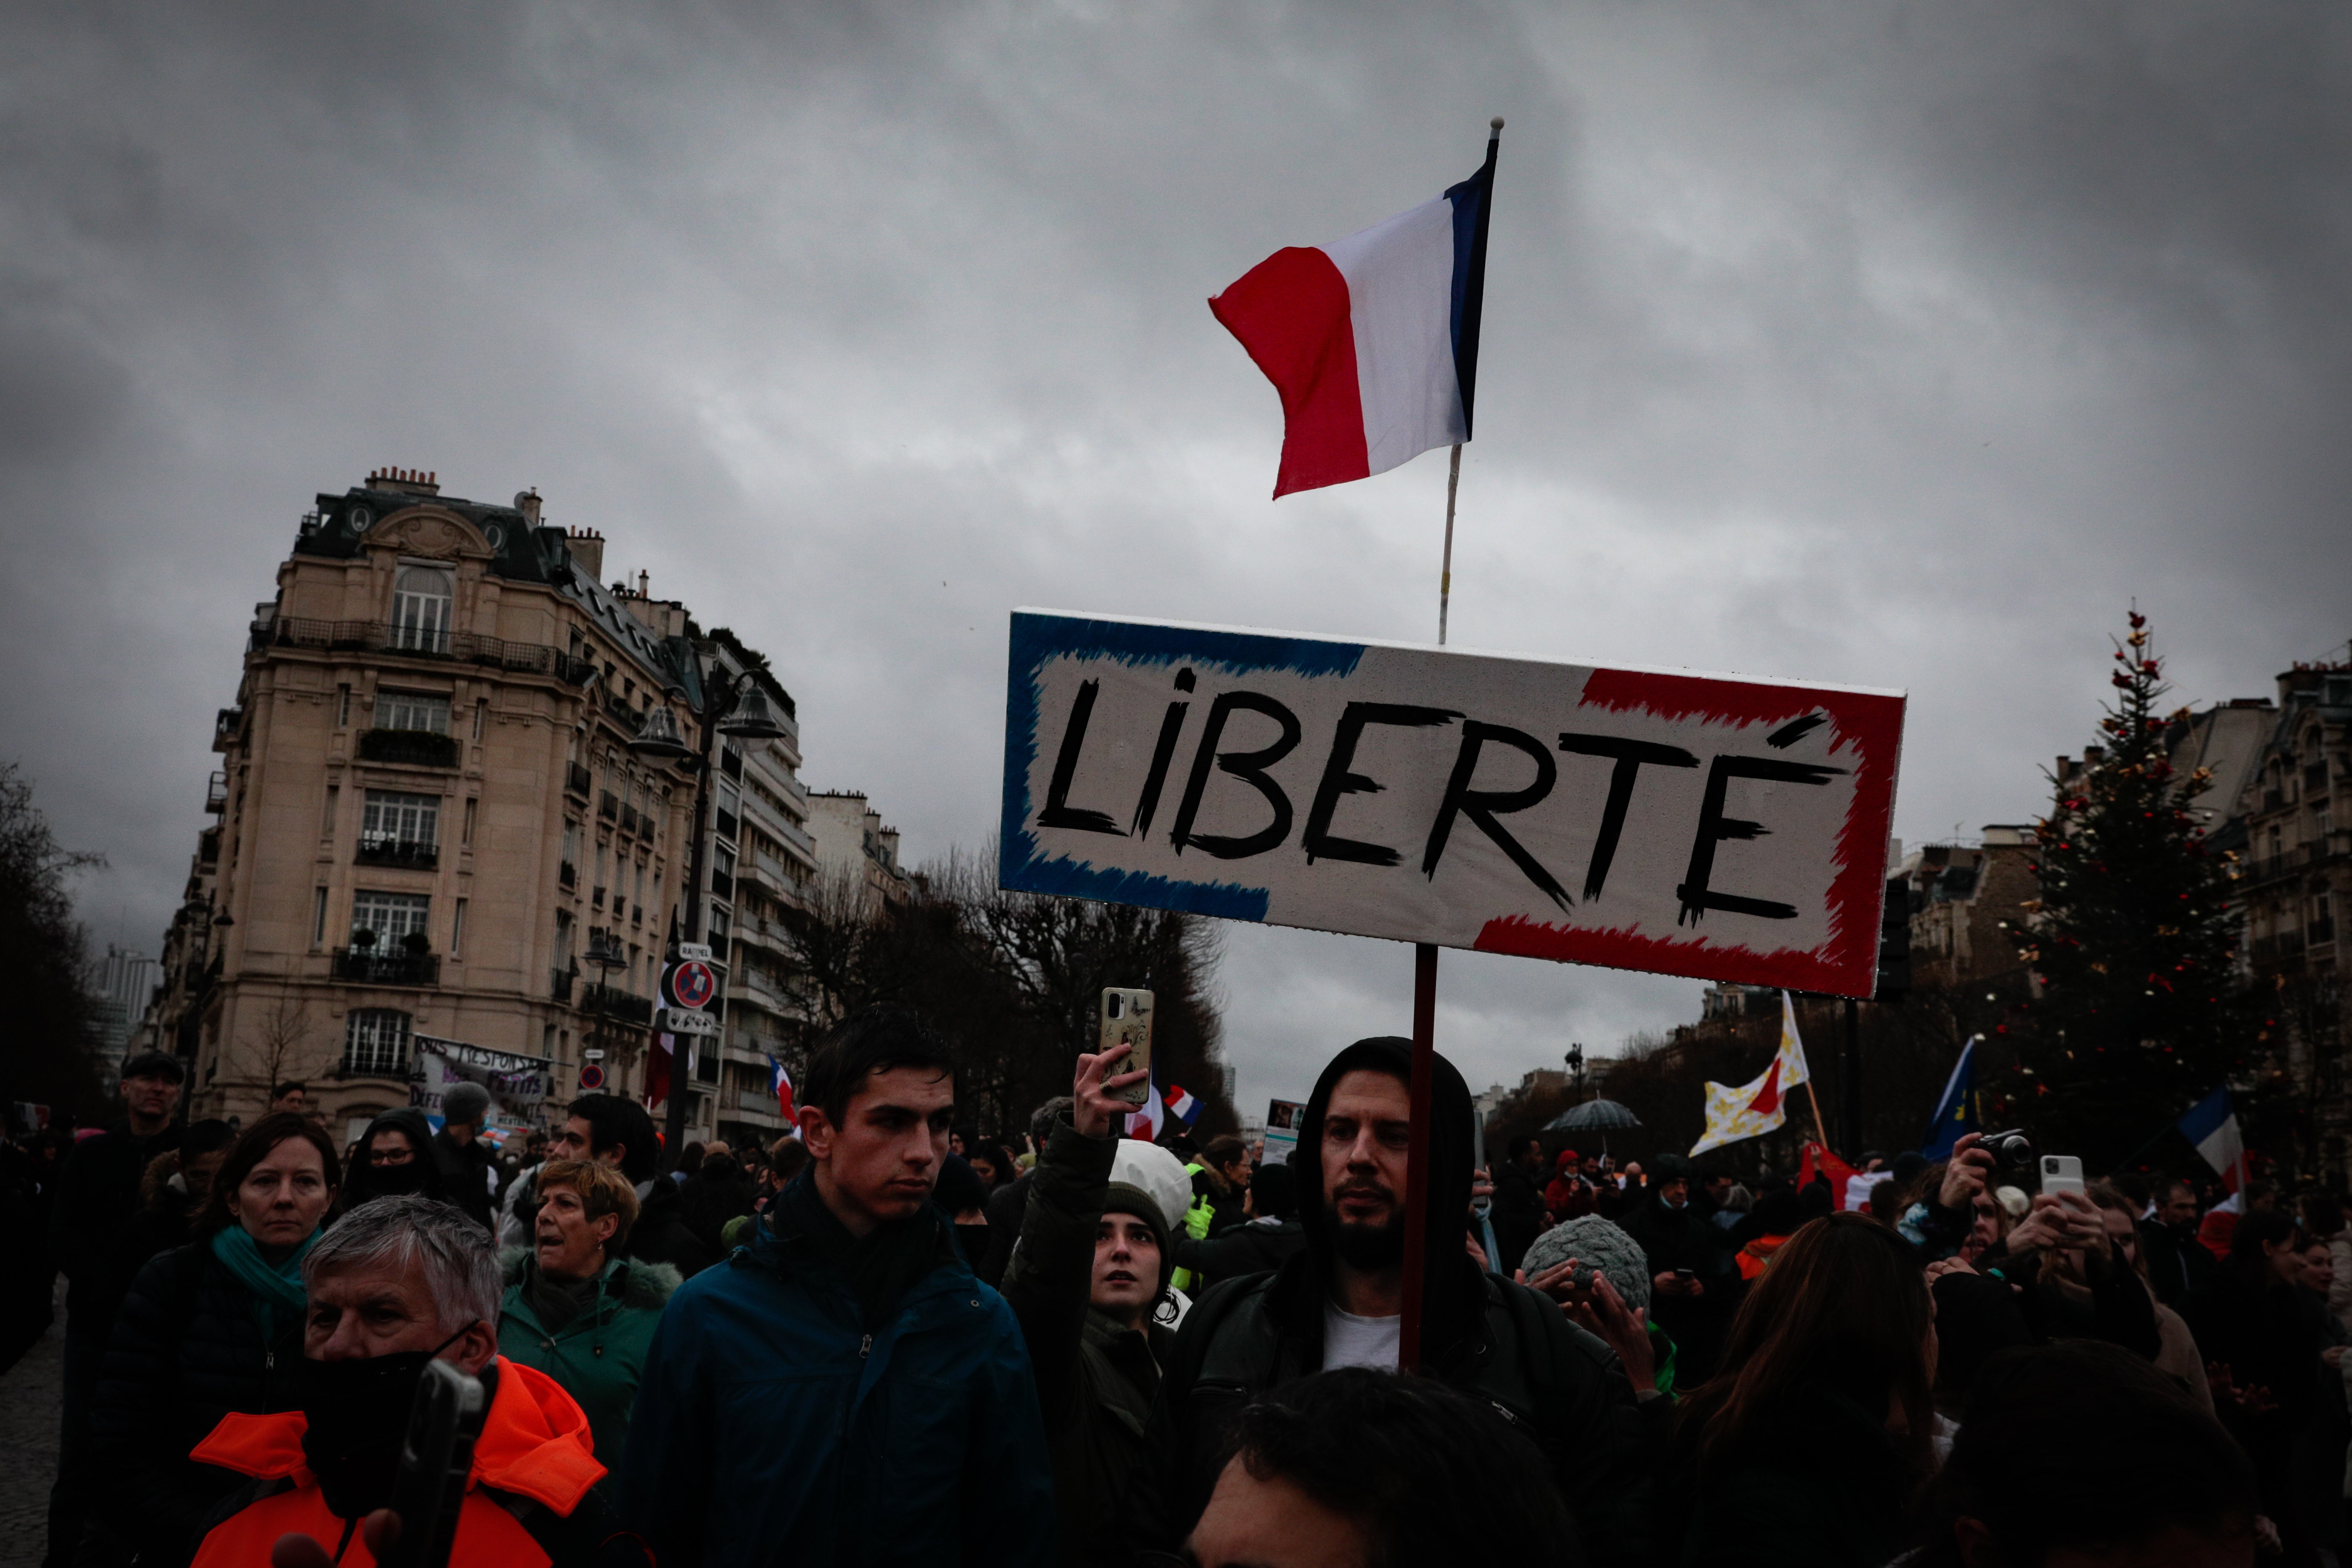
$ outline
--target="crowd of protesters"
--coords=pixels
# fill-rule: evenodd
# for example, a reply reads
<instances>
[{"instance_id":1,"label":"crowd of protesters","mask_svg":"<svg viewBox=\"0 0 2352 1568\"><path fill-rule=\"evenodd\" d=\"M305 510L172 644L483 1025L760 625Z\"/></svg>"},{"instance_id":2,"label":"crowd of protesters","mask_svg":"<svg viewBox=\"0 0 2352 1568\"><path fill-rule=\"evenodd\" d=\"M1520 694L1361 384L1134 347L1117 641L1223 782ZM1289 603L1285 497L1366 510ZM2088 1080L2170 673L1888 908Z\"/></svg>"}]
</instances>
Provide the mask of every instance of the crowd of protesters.
<instances>
[{"instance_id":1,"label":"crowd of protesters","mask_svg":"<svg viewBox=\"0 0 2352 1568\"><path fill-rule=\"evenodd\" d=\"M1476 1170L1470 1093L1444 1057L1433 1063L1424 1227L1406 1235L1412 1047L1392 1037L1356 1041L1322 1068L1287 1163L1256 1164L1239 1138L1128 1139L1124 1047L1078 1058L1069 1089L1003 1139L959 1120L954 1053L919 1016L885 1006L844 1020L811 1053L793 1132L765 1149L689 1143L666 1171L651 1115L631 1099L584 1095L541 1134L485 1137L488 1095L458 1085L439 1109L387 1111L340 1151L296 1083L247 1128L178 1117L182 1064L155 1054L125 1064L122 1121L95 1134L8 1144L5 1212L37 1266L0 1300L0 1357L12 1363L50 1323L52 1276L65 1275L64 1391L47 1565L372 1564L398 1537L391 1503L411 1401L433 1360L478 1379L488 1396L451 1559L470 1564L1194 1564L1228 1568L1494 1561L1532 1564L1819 1564L1838 1568L2350 1563L2352 1233L2340 1195L2252 1184L2239 1193L2130 1173L2054 1194L1970 1134L1944 1161L1866 1159L1861 1193L1665 1154L1639 1163L1527 1138Z\"/></svg>"}]
</instances>

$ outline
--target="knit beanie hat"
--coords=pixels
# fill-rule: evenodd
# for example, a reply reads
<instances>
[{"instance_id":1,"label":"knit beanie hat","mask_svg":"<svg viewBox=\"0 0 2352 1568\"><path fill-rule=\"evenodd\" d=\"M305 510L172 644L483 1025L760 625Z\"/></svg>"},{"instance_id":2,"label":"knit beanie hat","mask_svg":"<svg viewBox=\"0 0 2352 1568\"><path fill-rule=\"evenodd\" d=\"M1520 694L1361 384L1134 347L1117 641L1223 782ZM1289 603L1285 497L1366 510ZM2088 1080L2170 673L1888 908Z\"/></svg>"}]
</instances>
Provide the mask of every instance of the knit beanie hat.
<instances>
[{"instance_id":1,"label":"knit beanie hat","mask_svg":"<svg viewBox=\"0 0 2352 1568\"><path fill-rule=\"evenodd\" d=\"M477 1126L482 1122L490 1104L490 1097L487 1089L476 1083L462 1082L449 1089L443 1097L444 1121Z\"/></svg>"},{"instance_id":2,"label":"knit beanie hat","mask_svg":"<svg viewBox=\"0 0 2352 1568\"><path fill-rule=\"evenodd\" d=\"M1572 1283L1587 1284L1594 1271L1605 1276L1628 1308L1638 1317L1645 1317L1652 1297L1652 1282L1645 1252L1625 1230L1609 1219L1594 1215L1567 1219L1538 1236L1525 1255L1521 1268L1529 1279L1572 1258L1579 1264Z\"/></svg>"},{"instance_id":3,"label":"knit beanie hat","mask_svg":"<svg viewBox=\"0 0 2352 1568\"><path fill-rule=\"evenodd\" d=\"M1172 1226L1181 1219L1192 1186L1181 1162L1169 1151L1136 1139L1120 1139L1103 1205L1104 1214L1128 1214L1142 1221L1152 1233L1160 1251L1160 1288L1166 1290L1174 1268Z\"/></svg>"}]
</instances>

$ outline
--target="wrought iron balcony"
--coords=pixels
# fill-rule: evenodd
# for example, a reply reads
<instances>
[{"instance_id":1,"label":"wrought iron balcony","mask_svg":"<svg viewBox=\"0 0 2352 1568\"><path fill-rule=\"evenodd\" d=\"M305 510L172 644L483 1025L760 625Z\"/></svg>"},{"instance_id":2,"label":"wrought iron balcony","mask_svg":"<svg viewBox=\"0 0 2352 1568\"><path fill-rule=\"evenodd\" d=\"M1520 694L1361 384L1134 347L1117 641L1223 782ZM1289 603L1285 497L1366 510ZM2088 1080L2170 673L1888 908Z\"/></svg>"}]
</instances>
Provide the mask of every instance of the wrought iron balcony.
<instances>
[{"instance_id":1,"label":"wrought iron balcony","mask_svg":"<svg viewBox=\"0 0 2352 1568\"><path fill-rule=\"evenodd\" d=\"M584 765L574 762L567 764L566 787L570 792L585 799L592 794L592 776L588 768Z\"/></svg>"},{"instance_id":2,"label":"wrought iron balcony","mask_svg":"<svg viewBox=\"0 0 2352 1568\"><path fill-rule=\"evenodd\" d=\"M609 821L618 819L619 803L617 798L611 791L603 791L598 803L597 813L600 817Z\"/></svg>"},{"instance_id":3,"label":"wrought iron balcony","mask_svg":"<svg viewBox=\"0 0 2352 1568\"><path fill-rule=\"evenodd\" d=\"M359 737L358 756L364 761L440 768L456 768L460 762L461 745L455 737L428 731L376 728L362 731Z\"/></svg>"},{"instance_id":4,"label":"wrought iron balcony","mask_svg":"<svg viewBox=\"0 0 2352 1568\"><path fill-rule=\"evenodd\" d=\"M380 838L372 841L363 839L359 846L355 858L355 864L402 868L430 871L437 867L437 844L415 843Z\"/></svg>"},{"instance_id":5,"label":"wrought iron balcony","mask_svg":"<svg viewBox=\"0 0 2352 1568\"><path fill-rule=\"evenodd\" d=\"M639 813L634 806L625 805L622 808L620 817L620 829L624 834L637 835L644 824Z\"/></svg>"},{"instance_id":6,"label":"wrought iron balcony","mask_svg":"<svg viewBox=\"0 0 2352 1568\"><path fill-rule=\"evenodd\" d=\"M278 617L254 631L255 650L273 646L383 653L398 657L471 664L517 673L548 675L572 686L583 685L595 669L593 663L552 647L455 632L426 631L380 621L349 621Z\"/></svg>"},{"instance_id":7,"label":"wrought iron balcony","mask_svg":"<svg viewBox=\"0 0 2352 1568\"><path fill-rule=\"evenodd\" d=\"M221 709L217 711L213 748L216 752L221 752L240 738L243 727L244 711L241 707Z\"/></svg>"},{"instance_id":8,"label":"wrought iron balcony","mask_svg":"<svg viewBox=\"0 0 2352 1568\"><path fill-rule=\"evenodd\" d=\"M577 971L570 968L559 967L551 969L550 989L551 998L557 1003L568 1005L572 1000L573 986L577 977Z\"/></svg>"},{"instance_id":9,"label":"wrought iron balcony","mask_svg":"<svg viewBox=\"0 0 2352 1568\"><path fill-rule=\"evenodd\" d=\"M339 948L332 954L335 979L353 983L383 985L428 987L438 984L440 956L431 953L385 952L372 949Z\"/></svg>"},{"instance_id":10,"label":"wrought iron balcony","mask_svg":"<svg viewBox=\"0 0 2352 1568\"><path fill-rule=\"evenodd\" d=\"M208 777L205 810L209 813L225 814L227 798L227 788L225 773L215 773Z\"/></svg>"},{"instance_id":11,"label":"wrought iron balcony","mask_svg":"<svg viewBox=\"0 0 2352 1568\"><path fill-rule=\"evenodd\" d=\"M583 1010L618 1019L644 1027L650 1027L653 1005L650 1001L602 984L592 984L583 989L580 1004Z\"/></svg>"},{"instance_id":12,"label":"wrought iron balcony","mask_svg":"<svg viewBox=\"0 0 2352 1568\"><path fill-rule=\"evenodd\" d=\"M574 864L569 860L560 861L559 873L559 881L561 886L567 889L576 889L577 872Z\"/></svg>"}]
</instances>

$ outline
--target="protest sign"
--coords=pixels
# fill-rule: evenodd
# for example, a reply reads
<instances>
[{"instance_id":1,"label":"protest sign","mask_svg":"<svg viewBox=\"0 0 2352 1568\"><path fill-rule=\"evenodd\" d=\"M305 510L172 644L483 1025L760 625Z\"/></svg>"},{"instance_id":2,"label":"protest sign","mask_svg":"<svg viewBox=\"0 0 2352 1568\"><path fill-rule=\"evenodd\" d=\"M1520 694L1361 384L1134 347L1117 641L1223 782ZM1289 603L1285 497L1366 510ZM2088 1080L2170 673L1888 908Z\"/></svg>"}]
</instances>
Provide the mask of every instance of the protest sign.
<instances>
[{"instance_id":1,"label":"protest sign","mask_svg":"<svg viewBox=\"0 0 2352 1568\"><path fill-rule=\"evenodd\" d=\"M1005 888L1412 942L1851 995L1871 994L1905 698L1893 691L1582 664L1423 647L1021 609L1013 615L999 880Z\"/></svg>"},{"instance_id":2,"label":"protest sign","mask_svg":"<svg viewBox=\"0 0 2352 1568\"><path fill-rule=\"evenodd\" d=\"M553 1065L549 1060L492 1050L418 1034L413 1039L410 1105L424 1110L436 1131L443 1121L442 1102L446 1091L461 1082L478 1083L491 1097L488 1126L525 1127L535 1125L551 1088Z\"/></svg>"},{"instance_id":3,"label":"protest sign","mask_svg":"<svg viewBox=\"0 0 2352 1568\"><path fill-rule=\"evenodd\" d=\"M1299 1126L1304 1115L1304 1103L1276 1100L1270 1101L1264 1136L1262 1163L1269 1164L1286 1162L1297 1145Z\"/></svg>"}]
</instances>

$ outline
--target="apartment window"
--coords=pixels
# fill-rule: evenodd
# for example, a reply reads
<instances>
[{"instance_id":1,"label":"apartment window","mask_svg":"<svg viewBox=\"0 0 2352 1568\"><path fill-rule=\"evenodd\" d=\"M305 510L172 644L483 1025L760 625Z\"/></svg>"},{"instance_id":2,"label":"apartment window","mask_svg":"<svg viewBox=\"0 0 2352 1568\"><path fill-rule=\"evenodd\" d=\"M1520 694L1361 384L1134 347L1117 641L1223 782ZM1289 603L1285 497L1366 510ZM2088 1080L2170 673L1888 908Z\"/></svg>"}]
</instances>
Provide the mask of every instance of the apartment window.
<instances>
[{"instance_id":1,"label":"apartment window","mask_svg":"<svg viewBox=\"0 0 2352 1568\"><path fill-rule=\"evenodd\" d=\"M447 695L383 690L377 697L378 728L392 730L424 731L445 735L450 731L451 701Z\"/></svg>"},{"instance_id":2,"label":"apartment window","mask_svg":"<svg viewBox=\"0 0 2352 1568\"><path fill-rule=\"evenodd\" d=\"M344 1069L350 1073L379 1077L405 1077L411 1029L410 1015L392 1009L356 1009L348 1014Z\"/></svg>"},{"instance_id":3,"label":"apartment window","mask_svg":"<svg viewBox=\"0 0 2352 1568\"><path fill-rule=\"evenodd\" d=\"M454 960L461 960L463 956L463 944L468 900L460 898L454 901L453 922L449 942L449 956Z\"/></svg>"},{"instance_id":4,"label":"apartment window","mask_svg":"<svg viewBox=\"0 0 2352 1568\"><path fill-rule=\"evenodd\" d=\"M575 932L575 922L569 911L559 911L556 918L556 968L568 971L572 967L573 943Z\"/></svg>"},{"instance_id":5,"label":"apartment window","mask_svg":"<svg viewBox=\"0 0 2352 1568\"><path fill-rule=\"evenodd\" d=\"M477 815L478 798L469 796L464 801L461 844L471 846L474 840Z\"/></svg>"},{"instance_id":6,"label":"apartment window","mask_svg":"<svg viewBox=\"0 0 2352 1568\"><path fill-rule=\"evenodd\" d=\"M337 686L337 716L335 721L336 729L349 728L352 699L352 686L346 682Z\"/></svg>"},{"instance_id":7,"label":"apartment window","mask_svg":"<svg viewBox=\"0 0 2352 1568\"><path fill-rule=\"evenodd\" d=\"M454 574L446 568L422 565L403 566L395 577L391 642L394 647L437 653L447 653L454 594Z\"/></svg>"},{"instance_id":8,"label":"apartment window","mask_svg":"<svg viewBox=\"0 0 2352 1568\"><path fill-rule=\"evenodd\" d=\"M566 818L564 823L562 858L566 862L577 865L579 861L578 846L580 832L580 824L575 820Z\"/></svg>"},{"instance_id":9,"label":"apartment window","mask_svg":"<svg viewBox=\"0 0 2352 1568\"><path fill-rule=\"evenodd\" d=\"M484 738L487 720L488 701L486 699L476 701L473 726L473 741L479 742Z\"/></svg>"},{"instance_id":10,"label":"apartment window","mask_svg":"<svg viewBox=\"0 0 2352 1568\"><path fill-rule=\"evenodd\" d=\"M313 947L323 946L325 940L329 897L329 889L324 887L314 889L313 928L310 941Z\"/></svg>"},{"instance_id":11,"label":"apartment window","mask_svg":"<svg viewBox=\"0 0 2352 1568\"><path fill-rule=\"evenodd\" d=\"M734 852L724 846L715 844L710 847L713 870L719 877L731 878L735 869L736 858Z\"/></svg>"},{"instance_id":12,"label":"apartment window","mask_svg":"<svg viewBox=\"0 0 2352 1568\"><path fill-rule=\"evenodd\" d=\"M427 896L362 890L355 893L352 931L355 936L362 931L374 932L376 951L398 946L407 936L426 931L430 900Z\"/></svg>"},{"instance_id":13,"label":"apartment window","mask_svg":"<svg viewBox=\"0 0 2352 1568\"><path fill-rule=\"evenodd\" d=\"M370 847L404 845L428 848L437 847L437 821L441 797L434 795L371 790L366 792L362 843Z\"/></svg>"},{"instance_id":14,"label":"apartment window","mask_svg":"<svg viewBox=\"0 0 2352 1568\"><path fill-rule=\"evenodd\" d=\"M729 939L730 922L728 911L724 909L715 905L709 909L709 944L712 946L715 952L723 952Z\"/></svg>"},{"instance_id":15,"label":"apartment window","mask_svg":"<svg viewBox=\"0 0 2352 1568\"><path fill-rule=\"evenodd\" d=\"M331 784L327 787L320 827L320 837L331 838L335 835L338 816L340 786Z\"/></svg>"}]
</instances>

